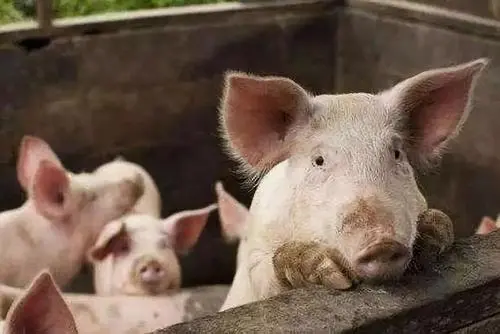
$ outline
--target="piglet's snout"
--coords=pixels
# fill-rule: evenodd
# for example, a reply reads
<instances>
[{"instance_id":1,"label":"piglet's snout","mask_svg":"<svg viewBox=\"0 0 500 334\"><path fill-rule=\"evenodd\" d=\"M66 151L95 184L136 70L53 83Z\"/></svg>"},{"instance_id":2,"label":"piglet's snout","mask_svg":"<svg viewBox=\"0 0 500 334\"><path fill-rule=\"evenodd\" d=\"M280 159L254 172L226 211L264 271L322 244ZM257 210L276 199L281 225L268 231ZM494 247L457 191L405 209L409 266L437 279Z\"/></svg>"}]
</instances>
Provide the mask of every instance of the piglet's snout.
<instances>
[{"instance_id":1,"label":"piglet's snout","mask_svg":"<svg viewBox=\"0 0 500 334\"><path fill-rule=\"evenodd\" d=\"M153 284L157 284L161 282L165 279L166 274L166 270L162 264L156 260L152 259L139 262L136 268L136 275L141 283L148 285Z\"/></svg>"},{"instance_id":2,"label":"piglet's snout","mask_svg":"<svg viewBox=\"0 0 500 334\"><path fill-rule=\"evenodd\" d=\"M386 239L369 246L359 253L354 262L354 270L360 278L370 281L382 281L384 280L398 277L402 275L410 259L411 254L408 248L402 244L396 241Z\"/></svg>"}]
</instances>

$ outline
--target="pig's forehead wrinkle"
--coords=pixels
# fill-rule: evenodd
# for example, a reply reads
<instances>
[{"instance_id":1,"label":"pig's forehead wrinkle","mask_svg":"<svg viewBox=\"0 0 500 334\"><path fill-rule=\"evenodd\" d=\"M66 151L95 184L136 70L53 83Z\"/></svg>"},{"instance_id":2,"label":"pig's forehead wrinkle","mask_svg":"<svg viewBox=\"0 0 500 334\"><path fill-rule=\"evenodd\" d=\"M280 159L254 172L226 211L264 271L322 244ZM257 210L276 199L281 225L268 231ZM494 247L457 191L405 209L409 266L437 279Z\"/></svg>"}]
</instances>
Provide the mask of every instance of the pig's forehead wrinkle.
<instances>
[{"instance_id":1,"label":"pig's forehead wrinkle","mask_svg":"<svg viewBox=\"0 0 500 334\"><path fill-rule=\"evenodd\" d=\"M341 123L349 124L358 122L361 120L365 122L384 123L390 115L386 106L382 101L379 96L362 93L352 93L354 94L331 95L321 95L313 98L313 105L314 111L312 115L315 122L324 124L322 126L330 126Z\"/></svg>"}]
</instances>

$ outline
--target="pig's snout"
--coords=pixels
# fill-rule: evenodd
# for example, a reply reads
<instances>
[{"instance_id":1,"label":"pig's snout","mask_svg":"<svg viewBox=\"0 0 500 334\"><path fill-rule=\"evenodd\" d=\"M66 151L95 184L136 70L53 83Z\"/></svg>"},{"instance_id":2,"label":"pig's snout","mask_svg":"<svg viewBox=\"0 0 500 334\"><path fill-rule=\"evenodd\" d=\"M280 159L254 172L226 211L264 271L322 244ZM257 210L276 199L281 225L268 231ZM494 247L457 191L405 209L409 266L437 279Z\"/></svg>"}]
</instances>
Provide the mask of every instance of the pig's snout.
<instances>
[{"instance_id":1,"label":"pig's snout","mask_svg":"<svg viewBox=\"0 0 500 334\"><path fill-rule=\"evenodd\" d=\"M166 275L166 271L164 267L163 267L161 263L155 260L149 260L139 264L137 268L137 275L140 279L141 283L148 285L152 285L160 283L164 279Z\"/></svg>"},{"instance_id":2,"label":"pig's snout","mask_svg":"<svg viewBox=\"0 0 500 334\"><path fill-rule=\"evenodd\" d=\"M411 252L407 247L397 241L389 240L384 240L369 246L360 252L354 261L354 270L360 278L367 281L376 282L398 277L402 275L411 257Z\"/></svg>"}]
</instances>

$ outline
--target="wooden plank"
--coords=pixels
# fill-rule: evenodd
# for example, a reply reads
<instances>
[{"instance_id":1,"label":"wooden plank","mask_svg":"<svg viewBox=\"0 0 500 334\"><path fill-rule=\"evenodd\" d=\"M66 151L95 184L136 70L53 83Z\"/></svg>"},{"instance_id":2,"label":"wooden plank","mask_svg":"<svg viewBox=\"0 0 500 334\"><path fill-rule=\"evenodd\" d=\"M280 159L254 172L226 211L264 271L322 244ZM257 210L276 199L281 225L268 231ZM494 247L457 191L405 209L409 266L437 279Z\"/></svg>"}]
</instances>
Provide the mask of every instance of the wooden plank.
<instances>
[{"instance_id":1,"label":"wooden plank","mask_svg":"<svg viewBox=\"0 0 500 334\"><path fill-rule=\"evenodd\" d=\"M454 331L500 313L500 231L486 236L474 236L457 242L452 249L435 264L417 275L408 275L399 284L376 288L364 286L351 291L341 293L321 288L295 290L268 300L250 304L154 332L158 334L181 333L338 333L438 333Z\"/></svg>"},{"instance_id":2,"label":"wooden plank","mask_svg":"<svg viewBox=\"0 0 500 334\"><path fill-rule=\"evenodd\" d=\"M77 17L54 19L51 26L47 28L47 22L43 23L46 29L40 29L31 22L16 23L0 26L0 43L8 42L26 38L50 37L79 35L91 32L114 32L122 30L139 29L169 26L181 26L199 24L225 24L229 22L234 22L238 24L243 24L278 14L303 15L304 13L313 12L321 13L339 6L342 0L285 0L281 1L270 1L255 3L247 3L233 2L214 4L198 5L119 12L115 12ZM47 15L39 19L47 20Z\"/></svg>"},{"instance_id":3,"label":"wooden plank","mask_svg":"<svg viewBox=\"0 0 500 334\"><path fill-rule=\"evenodd\" d=\"M45 30L51 28L52 24L52 14L53 16L52 0L36 0L36 16L37 14L38 27L43 30Z\"/></svg>"}]
</instances>

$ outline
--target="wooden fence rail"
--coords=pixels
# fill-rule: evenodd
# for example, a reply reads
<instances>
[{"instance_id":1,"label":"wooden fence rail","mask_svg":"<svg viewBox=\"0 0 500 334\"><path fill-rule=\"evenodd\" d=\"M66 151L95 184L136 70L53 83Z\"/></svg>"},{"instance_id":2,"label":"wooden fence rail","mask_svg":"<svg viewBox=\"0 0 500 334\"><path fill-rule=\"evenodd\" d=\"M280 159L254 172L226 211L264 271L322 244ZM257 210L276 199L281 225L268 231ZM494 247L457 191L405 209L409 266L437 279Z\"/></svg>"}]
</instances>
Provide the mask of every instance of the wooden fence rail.
<instances>
[{"instance_id":1,"label":"wooden fence rail","mask_svg":"<svg viewBox=\"0 0 500 334\"><path fill-rule=\"evenodd\" d=\"M313 289L300 289L283 294L265 301L258 302L156 331L155 334L192 333L399 333L500 333L500 231L487 236L475 236L458 241L450 251L438 262L417 275L408 276L399 285L382 288L361 287L350 292L336 292L321 288Z\"/></svg>"}]
</instances>

